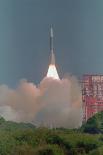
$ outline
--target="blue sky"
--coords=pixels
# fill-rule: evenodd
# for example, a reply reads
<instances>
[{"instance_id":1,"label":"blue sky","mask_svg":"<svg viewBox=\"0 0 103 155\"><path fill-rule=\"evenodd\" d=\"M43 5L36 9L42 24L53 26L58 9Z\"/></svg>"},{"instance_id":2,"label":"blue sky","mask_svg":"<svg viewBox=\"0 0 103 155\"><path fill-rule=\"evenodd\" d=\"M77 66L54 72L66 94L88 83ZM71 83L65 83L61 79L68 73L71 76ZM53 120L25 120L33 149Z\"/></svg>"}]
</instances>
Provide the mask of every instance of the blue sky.
<instances>
[{"instance_id":1,"label":"blue sky","mask_svg":"<svg viewBox=\"0 0 103 155\"><path fill-rule=\"evenodd\" d=\"M50 26L52 23L54 30L54 42L56 59L58 71L61 77L66 73L70 73L77 76L82 76L82 74L103 74L103 0L0 0L0 84L7 84L11 86L15 86L20 79L24 78L35 83L39 83L46 73L48 68L50 51L49 48L49 32Z\"/></svg>"}]
</instances>

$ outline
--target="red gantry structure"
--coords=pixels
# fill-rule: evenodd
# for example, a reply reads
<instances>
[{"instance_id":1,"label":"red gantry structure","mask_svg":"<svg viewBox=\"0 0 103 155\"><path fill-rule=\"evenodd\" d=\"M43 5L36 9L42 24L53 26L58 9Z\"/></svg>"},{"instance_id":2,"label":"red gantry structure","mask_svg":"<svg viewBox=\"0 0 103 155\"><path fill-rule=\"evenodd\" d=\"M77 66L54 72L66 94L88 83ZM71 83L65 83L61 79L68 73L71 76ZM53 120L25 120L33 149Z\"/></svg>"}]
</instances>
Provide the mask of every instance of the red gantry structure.
<instances>
[{"instance_id":1,"label":"red gantry structure","mask_svg":"<svg viewBox=\"0 0 103 155\"><path fill-rule=\"evenodd\" d=\"M96 113L102 111L103 111L103 75L83 75L82 84L82 93L83 109L83 122L85 122Z\"/></svg>"}]
</instances>

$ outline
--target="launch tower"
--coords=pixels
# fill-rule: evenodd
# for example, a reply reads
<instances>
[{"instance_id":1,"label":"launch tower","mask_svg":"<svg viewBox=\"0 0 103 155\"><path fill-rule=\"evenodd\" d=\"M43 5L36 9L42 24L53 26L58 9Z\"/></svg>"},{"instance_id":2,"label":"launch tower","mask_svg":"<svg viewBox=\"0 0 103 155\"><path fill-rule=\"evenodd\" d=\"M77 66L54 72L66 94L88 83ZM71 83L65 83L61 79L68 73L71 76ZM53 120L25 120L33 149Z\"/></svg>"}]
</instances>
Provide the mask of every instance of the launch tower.
<instances>
[{"instance_id":1,"label":"launch tower","mask_svg":"<svg viewBox=\"0 0 103 155\"><path fill-rule=\"evenodd\" d=\"M83 75L82 84L82 94L83 110L83 122L85 122L96 113L102 111L103 111L103 75Z\"/></svg>"}]
</instances>

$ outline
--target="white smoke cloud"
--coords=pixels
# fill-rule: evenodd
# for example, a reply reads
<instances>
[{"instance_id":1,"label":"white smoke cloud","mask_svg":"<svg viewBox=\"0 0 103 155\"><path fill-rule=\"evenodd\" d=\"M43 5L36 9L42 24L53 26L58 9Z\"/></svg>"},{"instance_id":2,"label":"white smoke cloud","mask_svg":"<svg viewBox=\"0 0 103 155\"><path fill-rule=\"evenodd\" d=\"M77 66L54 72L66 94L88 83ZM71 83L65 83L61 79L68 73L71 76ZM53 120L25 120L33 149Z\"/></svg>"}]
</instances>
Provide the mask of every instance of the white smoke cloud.
<instances>
[{"instance_id":1,"label":"white smoke cloud","mask_svg":"<svg viewBox=\"0 0 103 155\"><path fill-rule=\"evenodd\" d=\"M81 125L82 115L82 109L81 94L80 87L76 78L72 76L67 77L69 78L65 78L61 80L54 80L50 78L46 78L42 80L38 87L32 83L28 82L25 80L21 80L17 88L16 89L12 89L5 85L1 85L0 88L0 115L4 117L6 120L10 120L20 122L32 122L38 125L44 125L49 126L51 125L55 127L67 127L72 128L77 127Z\"/></svg>"}]
</instances>

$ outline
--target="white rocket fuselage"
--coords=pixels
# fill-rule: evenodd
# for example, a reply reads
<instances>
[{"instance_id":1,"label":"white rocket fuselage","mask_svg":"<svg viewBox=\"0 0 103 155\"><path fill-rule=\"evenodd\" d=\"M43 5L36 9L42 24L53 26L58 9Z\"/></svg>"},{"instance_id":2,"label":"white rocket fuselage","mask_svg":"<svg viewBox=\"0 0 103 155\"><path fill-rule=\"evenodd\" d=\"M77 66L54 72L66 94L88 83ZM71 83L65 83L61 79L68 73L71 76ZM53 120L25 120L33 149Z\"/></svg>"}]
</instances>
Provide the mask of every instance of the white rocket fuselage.
<instances>
[{"instance_id":1,"label":"white rocket fuselage","mask_svg":"<svg viewBox=\"0 0 103 155\"><path fill-rule=\"evenodd\" d=\"M50 46L51 58L51 64L54 65L55 65L55 57L54 53L53 40L53 28L51 26L50 33Z\"/></svg>"}]
</instances>

